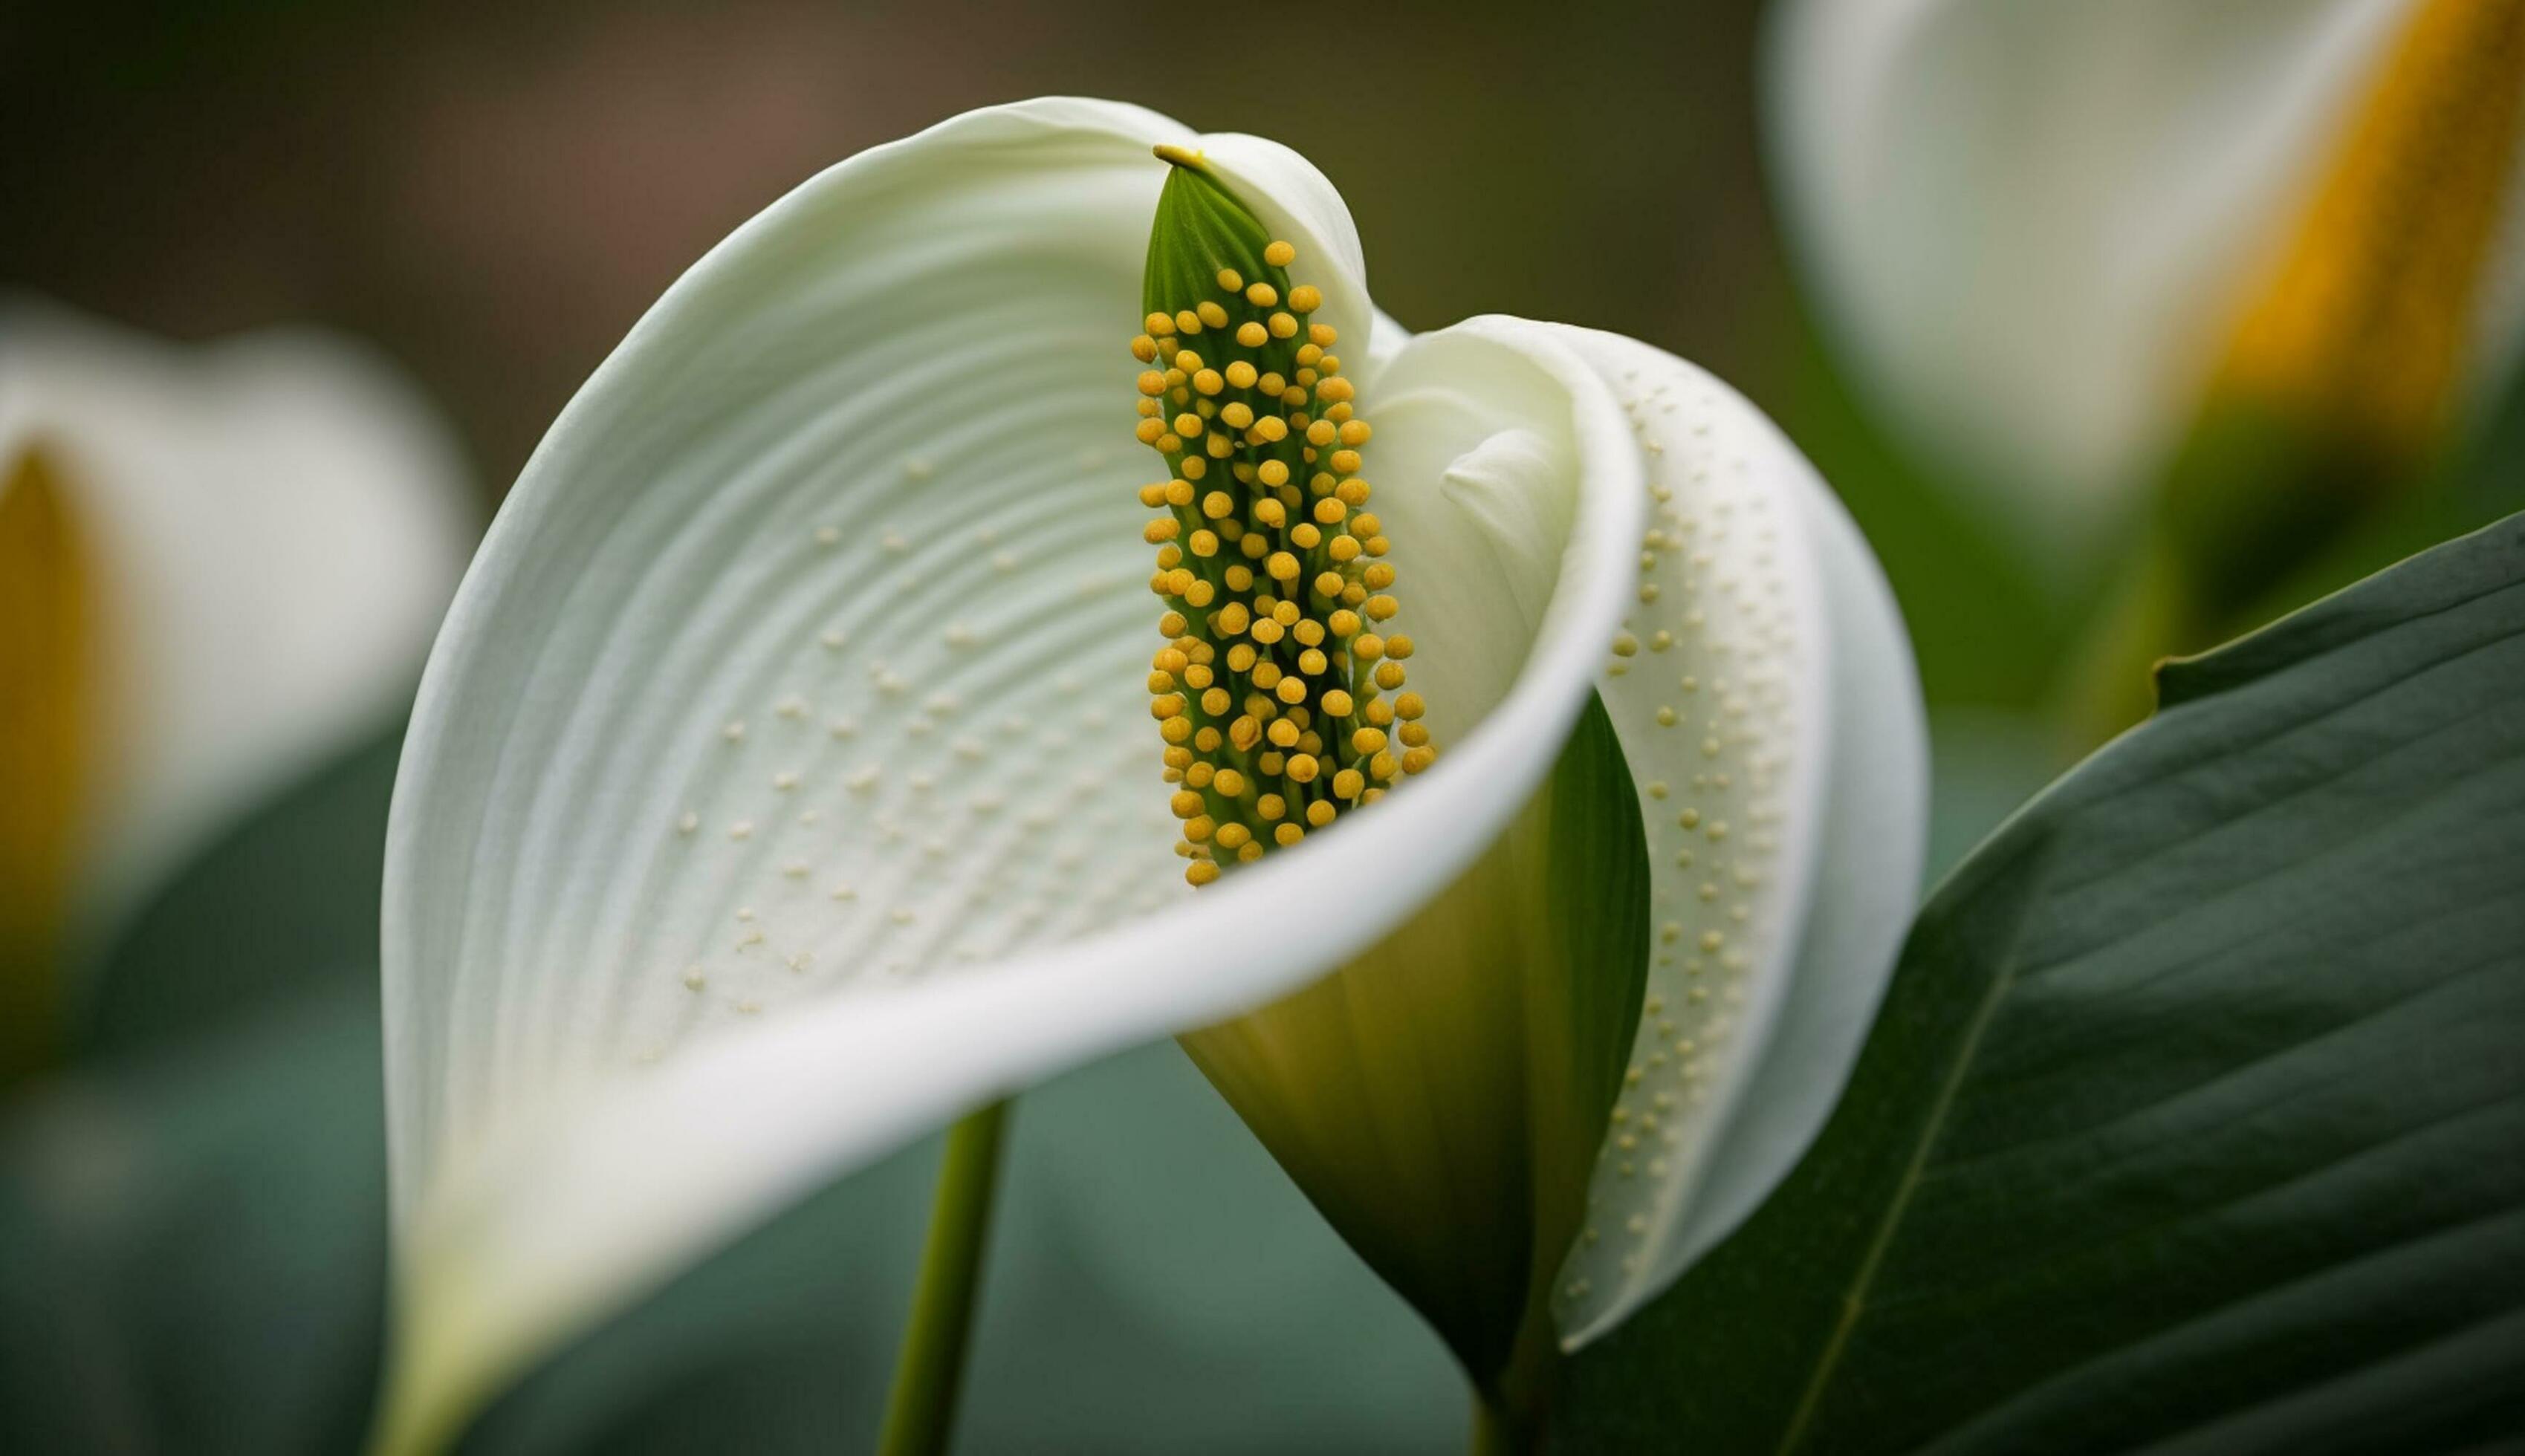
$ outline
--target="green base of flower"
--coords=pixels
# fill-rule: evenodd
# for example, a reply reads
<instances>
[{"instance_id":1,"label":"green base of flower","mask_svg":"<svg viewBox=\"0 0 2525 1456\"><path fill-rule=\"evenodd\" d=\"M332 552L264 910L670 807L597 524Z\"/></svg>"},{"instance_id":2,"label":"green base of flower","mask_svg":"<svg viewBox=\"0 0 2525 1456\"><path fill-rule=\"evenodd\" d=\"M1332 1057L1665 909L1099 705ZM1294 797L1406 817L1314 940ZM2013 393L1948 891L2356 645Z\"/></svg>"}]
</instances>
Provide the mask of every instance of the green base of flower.
<instances>
[{"instance_id":1,"label":"green base of flower","mask_svg":"<svg viewBox=\"0 0 2525 1456\"><path fill-rule=\"evenodd\" d=\"M1508 1411L1477 1395L1474 1401L1470 1449L1473 1456L1528 1456L1545 1450L1545 1429L1542 1421L1525 1419L1517 1413Z\"/></svg>"}]
</instances>

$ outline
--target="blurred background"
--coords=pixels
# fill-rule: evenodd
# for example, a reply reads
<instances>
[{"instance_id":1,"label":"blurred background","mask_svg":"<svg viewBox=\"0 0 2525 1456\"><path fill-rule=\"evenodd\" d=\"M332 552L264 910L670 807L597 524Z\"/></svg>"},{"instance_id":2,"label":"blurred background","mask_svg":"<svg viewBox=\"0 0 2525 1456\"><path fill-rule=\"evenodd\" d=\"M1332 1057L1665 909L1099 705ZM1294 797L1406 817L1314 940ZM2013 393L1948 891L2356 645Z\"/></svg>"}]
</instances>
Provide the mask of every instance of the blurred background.
<instances>
[{"instance_id":1,"label":"blurred background","mask_svg":"<svg viewBox=\"0 0 2525 1456\"><path fill-rule=\"evenodd\" d=\"M1943 702L2013 704L2042 684L2045 654L2065 613L1879 449L1814 349L1763 185L1755 80L1757 0L1555 8L1496 18L1374 6L1323 25L1331 64L1300 82L1272 66L1215 59L1188 77L1184 39L1140 7L785 4L364 7L272 2L148 9L23 8L0 34L9 146L0 158L0 277L176 337L206 337L277 319L322 321L377 342L405 365L457 423L489 500L509 482L561 405L664 287L735 224L824 165L976 105L1065 91L1140 102L1209 129L1252 129L1295 146L1341 185L1361 227L1380 304L1412 328L1496 311L1629 331L1706 364L1783 421L1843 491L1906 593L1932 692Z\"/></svg>"},{"instance_id":2,"label":"blurred background","mask_svg":"<svg viewBox=\"0 0 2525 1456\"><path fill-rule=\"evenodd\" d=\"M1836 362L1784 238L1759 90L1758 0L1540 7L1488 19L1468 7L1288 11L1281 35L1212 34L1206 17L1134 5L626 4L353 6L316 0L14 6L0 22L0 285L175 341L308 324L366 342L449 422L467 519L478 527L561 406L666 285L733 226L824 165L976 105L1058 91L1140 101L1202 128L1261 131L1304 152L1340 186L1359 222L1379 303L1411 328L1498 311L1627 331L1708 366L1778 419L1843 496L1886 566L1912 631L1936 730L1936 864L1944 867L2086 744L2060 721L2060 674L2112 591L2104 574L2029 552L1896 439ZM0 1444L15 1450L338 1451L357 1444L375 1373L385 1247L373 973L378 844L399 724L385 711L193 843L184 863L81 946L61 1046L0 1096ZM1170 1045L1085 1070L1022 1101L963 1443L969 1450L1449 1450L1462 1447L1460 1384L1437 1342L1343 1249ZM477 1451L862 1449L871 1438L936 1156L925 1143L834 1189L579 1346L501 1403L468 1441ZM2473 475L2525 431L2512 402L2431 466ZM2376 527L2330 571L2388 560L2430 520Z\"/></svg>"}]
</instances>

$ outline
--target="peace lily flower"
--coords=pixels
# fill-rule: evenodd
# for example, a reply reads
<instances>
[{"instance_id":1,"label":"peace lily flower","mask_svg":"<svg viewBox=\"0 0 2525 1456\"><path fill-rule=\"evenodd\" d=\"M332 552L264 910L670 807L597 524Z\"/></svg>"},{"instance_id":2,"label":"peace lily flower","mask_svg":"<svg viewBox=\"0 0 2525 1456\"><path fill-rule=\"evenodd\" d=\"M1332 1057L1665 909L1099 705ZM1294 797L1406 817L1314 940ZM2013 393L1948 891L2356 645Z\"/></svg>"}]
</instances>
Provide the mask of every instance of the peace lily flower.
<instances>
[{"instance_id":1,"label":"peace lily flower","mask_svg":"<svg viewBox=\"0 0 2525 1456\"><path fill-rule=\"evenodd\" d=\"M1068 1064L1176 1033L1335 1224L1430 1318L1511 1426L1546 1399L1552 1345L1607 1330L1746 1215L1800 1151L1837 1093L1911 906L1924 817L1920 708L1902 629L1866 550L1811 470L1752 406L1695 367L1622 337L1495 316L1413 337L1373 311L1355 229L1331 184L1286 148L1103 102L1051 99L969 114L829 169L742 227L675 284L567 409L510 495L450 611L415 711L389 834L384 946L398 1318L382 1446L435 1447L522 1366L823 1181Z\"/></svg>"},{"instance_id":2,"label":"peace lily flower","mask_svg":"<svg viewBox=\"0 0 2525 1456\"><path fill-rule=\"evenodd\" d=\"M2525 5L2512 0L2319 0L2235 7L2171 0L2079 0L2026 7L1996 0L1791 0L1772 34L1774 117L1788 211L1830 314L1870 385L1917 440L1962 467L2010 526L2064 555L2113 535L2154 484L2173 498L2172 547L2197 556L2210 595L2251 593L2293 546L2424 460L2452 414L2497 389L2525 336L2525 221L2517 142L2525 118Z\"/></svg>"},{"instance_id":3,"label":"peace lily flower","mask_svg":"<svg viewBox=\"0 0 2525 1456\"><path fill-rule=\"evenodd\" d=\"M405 693L461 564L468 537L461 470L434 420L371 359L329 338L278 330L196 348L168 345L25 299L0 299L0 1077L41 1064L60 1027L62 960L106 934L186 851L291 772L381 718Z\"/></svg>"}]
</instances>

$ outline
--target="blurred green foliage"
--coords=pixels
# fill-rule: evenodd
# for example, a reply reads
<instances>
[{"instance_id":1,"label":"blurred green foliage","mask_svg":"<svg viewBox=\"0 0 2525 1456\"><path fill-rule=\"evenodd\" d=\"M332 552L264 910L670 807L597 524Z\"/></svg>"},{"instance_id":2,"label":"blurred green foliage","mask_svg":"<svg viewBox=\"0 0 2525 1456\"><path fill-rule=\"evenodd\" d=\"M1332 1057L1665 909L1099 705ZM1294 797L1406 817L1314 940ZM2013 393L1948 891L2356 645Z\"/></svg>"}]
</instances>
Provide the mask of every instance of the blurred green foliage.
<instances>
[{"instance_id":1,"label":"blurred green foliage","mask_svg":"<svg viewBox=\"0 0 2525 1456\"><path fill-rule=\"evenodd\" d=\"M380 1091L373 994L343 987L303 996L287 1009L147 1053L104 1059L10 1107L0 1119L0 1426L12 1450L27 1452L326 1452L351 1448L365 1425L376 1365L385 1241Z\"/></svg>"},{"instance_id":2,"label":"blurred green foliage","mask_svg":"<svg viewBox=\"0 0 2525 1456\"><path fill-rule=\"evenodd\" d=\"M10 1451L322 1453L356 1448L370 1414L385 1327L387 1217L374 942L383 823L399 733L385 733L312 775L212 847L147 908L98 970L73 1071L0 1107L0 1428ZM1454 1450L1465 1421L1460 1378L1440 1343L1342 1244L1170 1043L1081 1070L1026 1096L1015 1134L962 1432L968 1450ZM932 1138L832 1186L574 1346L496 1405L465 1442L474 1452L680 1451L712 1446L820 1453L870 1448L925 1218L937 1148Z\"/></svg>"},{"instance_id":3,"label":"blurred green foliage","mask_svg":"<svg viewBox=\"0 0 2525 1456\"><path fill-rule=\"evenodd\" d=\"M86 977L73 1015L78 1056L122 1057L233 1023L261 1018L292 1000L356 991L373 1000L383 859L383 808L390 795L401 742L399 722L287 787L276 802L230 831L154 896Z\"/></svg>"}]
</instances>

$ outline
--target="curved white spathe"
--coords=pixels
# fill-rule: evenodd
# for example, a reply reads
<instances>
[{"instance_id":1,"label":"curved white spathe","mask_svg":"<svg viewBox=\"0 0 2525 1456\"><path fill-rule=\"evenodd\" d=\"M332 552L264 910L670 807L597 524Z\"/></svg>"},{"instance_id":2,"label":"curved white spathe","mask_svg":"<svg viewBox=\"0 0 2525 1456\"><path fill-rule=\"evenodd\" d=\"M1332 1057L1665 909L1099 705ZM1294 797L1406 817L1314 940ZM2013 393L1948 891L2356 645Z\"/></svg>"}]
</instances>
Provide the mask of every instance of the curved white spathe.
<instances>
[{"instance_id":1,"label":"curved white spathe","mask_svg":"<svg viewBox=\"0 0 2525 1456\"><path fill-rule=\"evenodd\" d=\"M1570 1346L1595 1338L1661 1289L1755 1208L1804 1151L1835 1102L1892 970L1916 898L1926 833L1926 721L1909 651L1891 593L1839 504L1792 444L1750 402L1703 369L1616 334L1561 331L1621 399L1648 465L1649 516L1639 546L1640 580L1600 691L1637 784L1649 853L1652 961L1636 1046L1591 1190L1588 1227L1556 1287L1556 1315Z\"/></svg>"},{"instance_id":2,"label":"curved white spathe","mask_svg":"<svg viewBox=\"0 0 2525 1456\"><path fill-rule=\"evenodd\" d=\"M1768 52L1778 179L1807 269L1864 379L1915 441L1966 475L2013 529L2073 559L2130 511L2157 460L2177 442L2262 262L2285 237L2340 140L2341 127L2417 0L1791 0L1776 16ZM2489 384L2512 357L2525 312L2525 165L2506 208L2509 228L2482 293L2477 378Z\"/></svg>"},{"instance_id":3,"label":"curved white spathe","mask_svg":"<svg viewBox=\"0 0 2525 1456\"><path fill-rule=\"evenodd\" d=\"M1297 272L1370 328L1355 236L1329 186L1288 153L1245 138L1202 138L1150 112L1052 100L969 114L830 169L748 223L677 282L565 412L511 495L450 611L415 711L390 829L383 931L399 1330L382 1443L408 1449L443 1440L502 1376L813 1186L969 1106L1085 1057L1230 1015L1299 984L1386 932L1484 848L1554 763L1629 595L1643 508L1642 463L1610 393L1555 332L1487 319L1416 341L1381 340L1353 377L1372 397L1378 360L1522 358L1520 414L1559 451L1553 539L1501 545L1546 555L1555 580L1516 641L1486 643L1498 696L1439 763L1369 813L1192 898L1180 880L1142 684L1155 636L1128 408L1142 259L1164 168L1152 143L1198 147L1301 252ZM1379 471L1379 500L1428 511L1439 484ZM1409 421L1381 421L1377 449L1397 461L1416 454ZM1443 576L1457 565L1407 542L1411 571Z\"/></svg>"},{"instance_id":4,"label":"curved white spathe","mask_svg":"<svg viewBox=\"0 0 2525 1456\"><path fill-rule=\"evenodd\" d=\"M55 467L74 530L94 558L102 631L100 717L109 736L93 757L95 788L74 925L92 937L125 914L162 875L256 799L394 709L408 690L472 537L467 476L443 428L396 375L363 349L312 332L275 330L200 346L173 345L27 298L0 298L0 479L23 451L40 448Z\"/></svg>"}]
</instances>

